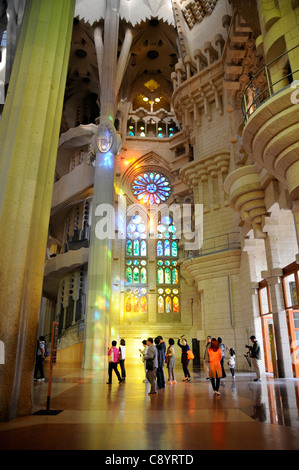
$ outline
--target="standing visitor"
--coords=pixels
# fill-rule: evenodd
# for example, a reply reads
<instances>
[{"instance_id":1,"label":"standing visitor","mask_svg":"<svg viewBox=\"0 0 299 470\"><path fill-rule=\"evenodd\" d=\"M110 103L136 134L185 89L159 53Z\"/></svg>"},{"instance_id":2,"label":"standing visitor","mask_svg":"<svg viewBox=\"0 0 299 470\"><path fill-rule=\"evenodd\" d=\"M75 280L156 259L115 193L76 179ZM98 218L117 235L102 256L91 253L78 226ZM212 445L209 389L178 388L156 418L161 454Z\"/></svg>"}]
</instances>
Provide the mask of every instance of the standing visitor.
<instances>
[{"instance_id":1,"label":"standing visitor","mask_svg":"<svg viewBox=\"0 0 299 470\"><path fill-rule=\"evenodd\" d=\"M142 341L143 347L143 349L139 349L140 355L142 359L144 365L145 379L143 381L144 383L148 383L147 375L146 364L146 360L143 358L146 356L148 348L146 339Z\"/></svg>"},{"instance_id":2,"label":"standing visitor","mask_svg":"<svg viewBox=\"0 0 299 470\"><path fill-rule=\"evenodd\" d=\"M235 350L232 348L229 349L229 354L228 361L227 363L230 369L233 381L234 379L235 381Z\"/></svg>"},{"instance_id":3,"label":"standing visitor","mask_svg":"<svg viewBox=\"0 0 299 470\"><path fill-rule=\"evenodd\" d=\"M182 350L181 362L183 367L184 377L183 381L187 381L190 382L191 380L191 376L188 368L189 362L187 351L191 349L190 348L188 344L186 338L182 339L184 335L182 335L178 340L177 344ZM181 345L180 340L182 340L182 344Z\"/></svg>"},{"instance_id":4,"label":"standing visitor","mask_svg":"<svg viewBox=\"0 0 299 470\"><path fill-rule=\"evenodd\" d=\"M220 349L218 341L214 337L211 342L211 346L208 351L209 357L209 373L213 390L216 395L220 395L219 389L220 383L220 379L222 376L222 369L221 365L222 353Z\"/></svg>"},{"instance_id":5,"label":"standing visitor","mask_svg":"<svg viewBox=\"0 0 299 470\"><path fill-rule=\"evenodd\" d=\"M157 392L156 387L157 389L156 378L156 373L158 365L158 356L156 347L153 343L153 338L149 337L147 341L147 345L148 347L147 354L144 356L145 362L146 360L147 378L151 385L151 388L149 394L156 394Z\"/></svg>"},{"instance_id":6,"label":"standing visitor","mask_svg":"<svg viewBox=\"0 0 299 470\"><path fill-rule=\"evenodd\" d=\"M222 373L222 378L225 378L226 376L225 370L224 369L225 351L225 344L223 344L222 339L221 337L218 337L217 340L219 344L219 347L221 351L222 355L221 363Z\"/></svg>"},{"instance_id":7,"label":"standing visitor","mask_svg":"<svg viewBox=\"0 0 299 470\"><path fill-rule=\"evenodd\" d=\"M107 384L112 384L112 371L114 370L115 373L119 381L119 384L122 384L122 380L118 370L118 364L119 354L119 349L116 347L117 343L116 341L112 341L112 347L109 349L108 347L108 380Z\"/></svg>"},{"instance_id":8,"label":"standing visitor","mask_svg":"<svg viewBox=\"0 0 299 470\"><path fill-rule=\"evenodd\" d=\"M168 370L168 380L167 384L171 385L172 384L176 384L177 382L175 379L174 369L175 365L175 358L174 341L171 337L169 340L169 345L166 352L166 362Z\"/></svg>"},{"instance_id":9,"label":"standing visitor","mask_svg":"<svg viewBox=\"0 0 299 470\"><path fill-rule=\"evenodd\" d=\"M46 350L45 340L44 336L40 336L38 340L37 340L36 361L34 375L34 381L44 382L45 381L44 372L45 349ZM37 377L38 373L41 374L39 378Z\"/></svg>"},{"instance_id":10,"label":"standing visitor","mask_svg":"<svg viewBox=\"0 0 299 470\"><path fill-rule=\"evenodd\" d=\"M250 338L250 339L253 344L253 346L247 346L249 345L245 346L248 347L250 352L250 356L252 360L252 364L254 369L256 373L256 377L253 381L260 382L261 378L259 362L261 358L261 354L260 345L255 336L253 334Z\"/></svg>"},{"instance_id":11,"label":"standing visitor","mask_svg":"<svg viewBox=\"0 0 299 470\"><path fill-rule=\"evenodd\" d=\"M165 387L165 381L163 368L164 368L165 361L166 345L161 336L159 336L155 338L155 344L157 349L158 357L157 379L157 385L158 389L166 388Z\"/></svg>"},{"instance_id":12,"label":"standing visitor","mask_svg":"<svg viewBox=\"0 0 299 470\"><path fill-rule=\"evenodd\" d=\"M206 373L207 377L205 378L208 380L210 379L209 374L209 360L208 349L209 349L211 345L211 341L212 337L211 336L207 336L207 341L204 356L204 369Z\"/></svg>"},{"instance_id":13,"label":"standing visitor","mask_svg":"<svg viewBox=\"0 0 299 470\"><path fill-rule=\"evenodd\" d=\"M124 339L121 339L120 342L120 346L119 350L120 350L119 362L121 370L122 381L125 382L126 378L125 362L126 354L126 344Z\"/></svg>"}]
</instances>

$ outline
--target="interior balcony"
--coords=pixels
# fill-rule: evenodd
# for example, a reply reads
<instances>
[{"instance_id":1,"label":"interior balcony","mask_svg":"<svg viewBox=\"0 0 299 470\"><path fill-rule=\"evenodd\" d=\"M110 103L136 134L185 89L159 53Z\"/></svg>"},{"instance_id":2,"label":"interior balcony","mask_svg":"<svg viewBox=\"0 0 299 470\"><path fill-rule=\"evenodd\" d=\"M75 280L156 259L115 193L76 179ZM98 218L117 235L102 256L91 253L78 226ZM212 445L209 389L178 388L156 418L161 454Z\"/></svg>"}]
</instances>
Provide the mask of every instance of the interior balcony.
<instances>
[{"instance_id":1,"label":"interior balcony","mask_svg":"<svg viewBox=\"0 0 299 470\"><path fill-rule=\"evenodd\" d=\"M295 200L299 198L299 133L298 90L296 90L297 81L292 81L298 72L294 70L286 75L276 76L276 82L272 84L270 72L277 61L281 60L281 56L265 67L268 79L267 89L259 91L255 85L257 76L253 78L246 90L243 98L245 121L243 136L243 143L245 151L255 161L286 186L292 199Z\"/></svg>"},{"instance_id":2,"label":"interior balcony","mask_svg":"<svg viewBox=\"0 0 299 470\"><path fill-rule=\"evenodd\" d=\"M229 193L230 204L239 215L243 223L249 223L253 228L255 234L255 238L264 238L265 236L261 229L262 217L266 214L266 210L264 196L265 196L260 177L255 165L246 165L231 172L227 177L224 183L224 188L228 195Z\"/></svg>"},{"instance_id":3,"label":"interior balcony","mask_svg":"<svg viewBox=\"0 0 299 470\"><path fill-rule=\"evenodd\" d=\"M87 265L88 261L89 253L89 247L82 247L78 249L73 249L49 259L46 261L44 269L44 280L43 291L48 298L56 299L58 290L59 284L60 279L84 265Z\"/></svg>"}]
</instances>

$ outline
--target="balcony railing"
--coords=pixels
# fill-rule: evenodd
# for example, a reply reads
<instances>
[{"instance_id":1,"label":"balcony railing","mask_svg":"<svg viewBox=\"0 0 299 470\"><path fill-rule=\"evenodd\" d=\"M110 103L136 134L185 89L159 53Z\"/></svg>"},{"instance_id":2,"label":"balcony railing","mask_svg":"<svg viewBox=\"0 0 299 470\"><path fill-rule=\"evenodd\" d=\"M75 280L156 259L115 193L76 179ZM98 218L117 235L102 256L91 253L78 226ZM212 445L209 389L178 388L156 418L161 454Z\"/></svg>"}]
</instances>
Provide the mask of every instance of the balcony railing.
<instances>
[{"instance_id":1,"label":"balcony railing","mask_svg":"<svg viewBox=\"0 0 299 470\"><path fill-rule=\"evenodd\" d=\"M189 258L195 258L217 253L226 251L230 250L241 249L240 232L232 232L226 234L206 239L203 242L202 248L200 250L186 251L184 253L184 259Z\"/></svg>"},{"instance_id":2,"label":"balcony railing","mask_svg":"<svg viewBox=\"0 0 299 470\"><path fill-rule=\"evenodd\" d=\"M251 80L247 86L243 95L241 107L244 118L244 123L246 123L253 112L257 110L265 101L273 96L280 91L286 87L282 86L281 90L274 91L274 87L281 82L287 80L291 83L295 74L299 72L299 69L292 71L273 83L272 83L271 79L270 72L271 67L283 57L293 51L297 48L299 48L299 44L291 49L285 52L279 56L269 63L258 72ZM261 91L257 85L258 79L264 72L266 77L267 86ZM296 52L299 53L299 50Z\"/></svg>"}]
</instances>

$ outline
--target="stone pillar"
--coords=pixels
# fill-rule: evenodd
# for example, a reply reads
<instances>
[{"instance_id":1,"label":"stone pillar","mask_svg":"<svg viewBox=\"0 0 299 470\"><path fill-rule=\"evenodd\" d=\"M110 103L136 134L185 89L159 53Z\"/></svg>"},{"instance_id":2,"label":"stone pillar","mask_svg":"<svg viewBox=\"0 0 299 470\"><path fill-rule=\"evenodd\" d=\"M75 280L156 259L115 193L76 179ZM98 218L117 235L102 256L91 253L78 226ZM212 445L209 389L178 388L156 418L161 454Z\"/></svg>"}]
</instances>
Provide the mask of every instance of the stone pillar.
<instances>
[{"instance_id":1,"label":"stone pillar","mask_svg":"<svg viewBox=\"0 0 299 470\"><path fill-rule=\"evenodd\" d=\"M267 237L265 239L265 247L268 270L266 272L262 272L262 277L266 279L270 289L270 293L276 345L278 374L280 378L289 377L293 377L288 331L284 302L282 280L282 271L280 261L280 256L279 252L277 226L278 222L269 217L263 217L263 231L267 233Z\"/></svg>"},{"instance_id":2,"label":"stone pillar","mask_svg":"<svg viewBox=\"0 0 299 470\"><path fill-rule=\"evenodd\" d=\"M115 234L113 205L114 187L114 160L116 153L120 150L121 142L114 128L116 72L119 22L119 0L107 0L104 33L104 50L101 73L101 116L98 131L93 140L92 147L95 154L95 170L92 219L88 271L84 347L82 368L87 369L102 369L106 367L107 348L110 341L111 324L110 319L112 240Z\"/></svg>"},{"instance_id":3,"label":"stone pillar","mask_svg":"<svg viewBox=\"0 0 299 470\"><path fill-rule=\"evenodd\" d=\"M0 221L2 229L0 252L1 264L3 268L0 273L0 339L5 345L5 364L0 366L0 400L1 420L8 420L18 416L31 414L32 408L32 399L31 394L42 289L44 264L46 252L49 220L60 126L72 31L75 0L54 0L50 2L34 0L27 0L21 31L0 127L1 154L0 173Z\"/></svg>"}]
</instances>

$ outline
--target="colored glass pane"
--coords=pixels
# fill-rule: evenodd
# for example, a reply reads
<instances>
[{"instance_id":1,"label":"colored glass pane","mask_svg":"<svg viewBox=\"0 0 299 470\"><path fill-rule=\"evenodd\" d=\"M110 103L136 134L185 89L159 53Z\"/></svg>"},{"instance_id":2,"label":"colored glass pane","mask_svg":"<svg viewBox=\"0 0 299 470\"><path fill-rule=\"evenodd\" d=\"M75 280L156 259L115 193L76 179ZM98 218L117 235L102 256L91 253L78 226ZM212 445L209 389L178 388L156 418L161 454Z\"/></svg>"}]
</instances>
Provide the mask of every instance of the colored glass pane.
<instances>
[{"instance_id":1,"label":"colored glass pane","mask_svg":"<svg viewBox=\"0 0 299 470\"><path fill-rule=\"evenodd\" d=\"M163 256L163 243L160 239L157 243L157 256L159 257Z\"/></svg>"},{"instance_id":2,"label":"colored glass pane","mask_svg":"<svg viewBox=\"0 0 299 470\"><path fill-rule=\"evenodd\" d=\"M139 283L139 270L136 266L136 268L134 268L133 273L133 283Z\"/></svg>"},{"instance_id":3,"label":"colored glass pane","mask_svg":"<svg viewBox=\"0 0 299 470\"><path fill-rule=\"evenodd\" d=\"M132 305L131 304L131 295L127 295L126 298L126 312L131 312Z\"/></svg>"},{"instance_id":4,"label":"colored glass pane","mask_svg":"<svg viewBox=\"0 0 299 470\"><path fill-rule=\"evenodd\" d=\"M165 240L164 245L164 252L165 256L170 256L170 242L169 240Z\"/></svg>"},{"instance_id":5,"label":"colored glass pane","mask_svg":"<svg viewBox=\"0 0 299 470\"><path fill-rule=\"evenodd\" d=\"M173 299L173 313L179 313L179 300L177 296L174 296Z\"/></svg>"},{"instance_id":6,"label":"colored glass pane","mask_svg":"<svg viewBox=\"0 0 299 470\"><path fill-rule=\"evenodd\" d=\"M139 240L135 239L137 240L134 240L133 244L133 248L134 256L139 256Z\"/></svg>"},{"instance_id":7,"label":"colored glass pane","mask_svg":"<svg viewBox=\"0 0 299 470\"><path fill-rule=\"evenodd\" d=\"M145 240L142 240L140 245L141 251L141 256L146 256L147 254L147 244Z\"/></svg>"},{"instance_id":8,"label":"colored glass pane","mask_svg":"<svg viewBox=\"0 0 299 470\"><path fill-rule=\"evenodd\" d=\"M129 266L126 270L126 282L130 284L131 282L132 284L132 270Z\"/></svg>"},{"instance_id":9,"label":"colored glass pane","mask_svg":"<svg viewBox=\"0 0 299 470\"><path fill-rule=\"evenodd\" d=\"M166 313L171 313L171 300L170 296L167 296L165 300L165 305Z\"/></svg>"},{"instance_id":10,"label":"colored glass pane","mask_svg":"<svg viewBox=\"0 0 299 470\"><path fill-rule=\"evenodd\" d=\"M171 272L170 268L166 268L165 271L165 283L167 284L171 284Z\"/></svg>"},{"instance_id":11,"label":"colored glass pane","mask_svg":"<svg viewBox=\"0 0 299 470\"><path fill-rule=\"evenodd\" d=\"M147 300L146 296L142 296L140 300L141 307L141 311L142 313L146 313L147 311Z\"/></svg>"},{"instance_id":12,"label":"colored glass pane","mask_svg":"<svg viewBox=\"0 0 299 470\"><path fill-rule=\"evenodd\" d=\"M158 267L157 274L158 280L158 284L163 284L164 282L164 272L162 267L160 267L159 269Z\"/></svg>"},{"instance_id":13,"label":"colored glass pane","mask_svg":"<svg viewBox=\"0 0 299 470\"><path fill-rule=\"evenodd\" d=\"M175 241L173 241L171 245L171 248L172 256L176 256L174 257L178 256L178 251L177 242Z\"/></svg>"},{"instance_id":14,"label":"colored glass pane","mask_svg":"<svg viewBox=\"0 0 299 470\"><path fill-rule=\"evenodd\" d=\"M132 242L133 241L129 240L127 242L127 248L126 252L127 256L132 256Z\"/></svg>"},{"instance_id":15,"label":"colored glass pane","mask_svg":"<svg viewBox=\"0 0 299 470\"><path fill-rule=\"evenodd\" d=\"M178 270L177 268L173 268L172 271L172 284L178 284L179 281L178 276Z\"/></svg>"},{"instance_id":16,"label":"colored glass pane","mask_svg":"<svg viewBox=\"0 0 299 470\"><path fill-rule=\"evenodd\" d=\"M160 295L158 298L158 313L164 313L164 300L162 296Z\"/></svg>"},{"instance_id":17,"label":"colored glass pane","mask_svg":"<svg viewBox=\"0 0 299 470\"><path fill-rule=\"evenodd\" d=\"M135 313L139 311L139 300L138 296L134 296L134 305L133 309Z\"/></svg>"},{"instance_id":18,"label":"colored glass pane","mask_svg":"<svg viewBox=\"0 0 299 470\"><path fill-rule=\"evenodd\" d=\"M140 274L141 280L141 284L146 284L147 282L147 272L145 267L144 267L142 268L141 269Z\"/></svg>"}]
</instances>

